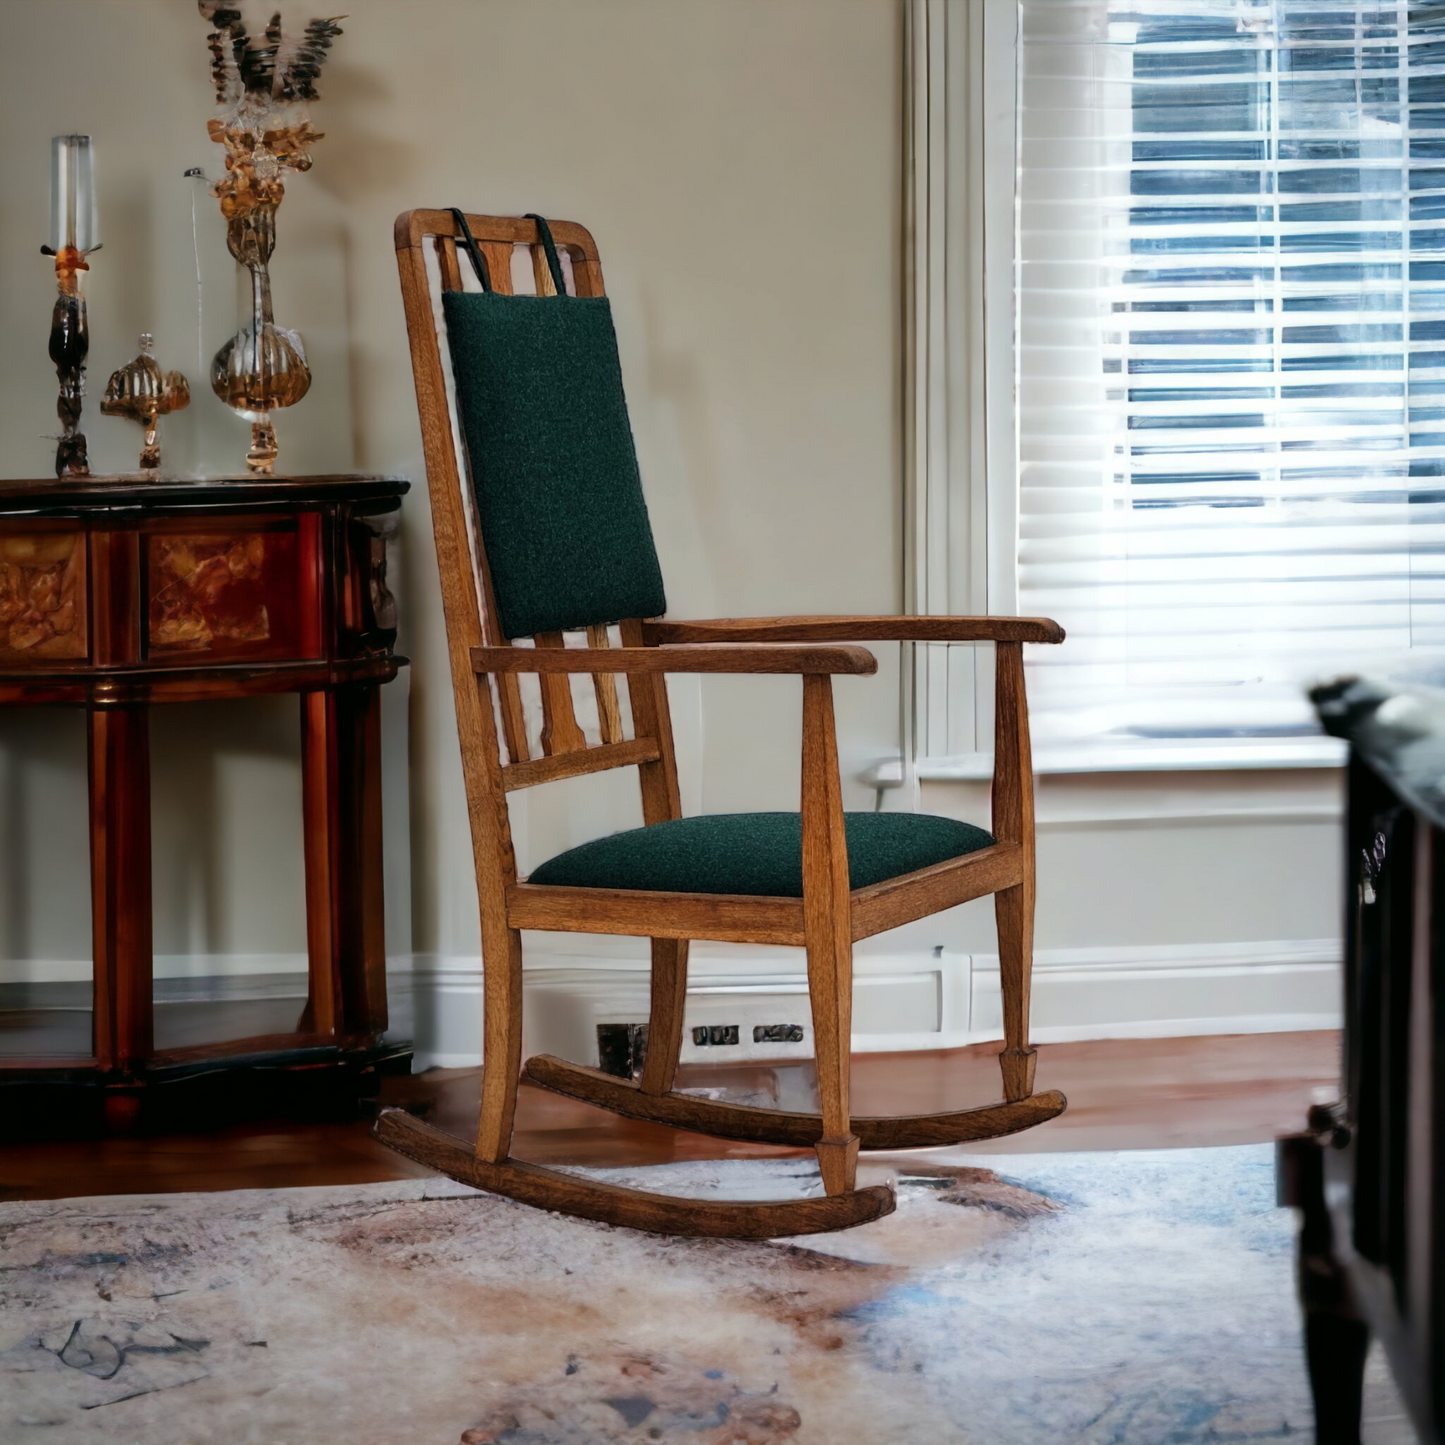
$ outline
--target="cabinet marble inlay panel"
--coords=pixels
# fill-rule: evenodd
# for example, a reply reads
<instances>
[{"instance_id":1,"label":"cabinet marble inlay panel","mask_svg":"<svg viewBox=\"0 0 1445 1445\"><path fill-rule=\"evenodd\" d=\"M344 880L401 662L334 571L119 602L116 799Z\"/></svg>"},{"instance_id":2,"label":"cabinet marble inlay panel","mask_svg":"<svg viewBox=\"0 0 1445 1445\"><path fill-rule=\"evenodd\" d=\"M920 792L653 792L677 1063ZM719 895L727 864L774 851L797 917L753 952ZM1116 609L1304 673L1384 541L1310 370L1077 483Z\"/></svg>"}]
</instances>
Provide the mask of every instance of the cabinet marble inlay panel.
<instances>
[{"instance_id":1,"label":"cabinet marble inlay panel","mask_svg":"<svg viewBox=\"0 0 1445 1445\"><path fill-rule=\"evenodd\" d=\"M85 659L88 654L86 619L86 552L83 530L27 527L0 530L0 659L11 666L44 661Z\"/></svg>"},{"instance_id":2,"label":"cabinet marble inlay panel","mask_svg":"<svg viewBox=\"0 0 1445 1445\"><path fill-rule=\"evenodd\" d=\"M237 657L275 657L292 652L298 631L296 533L288 529L226 532L153 534L147 538L148 652L155 658L205 653Z\"/></svg>"}]
</instances>

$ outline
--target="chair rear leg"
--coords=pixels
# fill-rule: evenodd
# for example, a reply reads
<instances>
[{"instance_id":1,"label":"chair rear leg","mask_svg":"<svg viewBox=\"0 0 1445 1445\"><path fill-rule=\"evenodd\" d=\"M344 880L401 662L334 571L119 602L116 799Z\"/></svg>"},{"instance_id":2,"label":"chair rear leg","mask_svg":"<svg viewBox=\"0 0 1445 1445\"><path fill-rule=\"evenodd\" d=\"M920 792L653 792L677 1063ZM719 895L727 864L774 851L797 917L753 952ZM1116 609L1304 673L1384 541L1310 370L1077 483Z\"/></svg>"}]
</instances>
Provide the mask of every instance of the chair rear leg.
<instances>
[{"instance_id":1,"label":"chair rear leg","mask_svg":"<svg viewBox=\"0 0 1445 1445\"><path fill-rule=\"evenodd\" d=\"M484 1006L482 1091L481 1110L475 1149L476 1158L485 1163L498 1163L507 1159L512 1138L522 1053L522 963L521 934L517 931L500 926L483 934Z\"/></svg>"},{"instance_id":2,"label":"chair rear leg","mask_svg":"<svg viewBox=\"0 0 1445 1445\"><path fill-rule=\"evenodd\" d=\"M1005 1100L1012 1101L1024 1099L1033 1094L1036 1052L1029 1044L1029 1023L1033 933L1034 888L1030 877L1018 886L995 893L995 908L1000 961L1005 1047L1000 1056Z\"/></svg>"},{"instance_id":3,"label":"chair rear leg","mask_svg":"<svg viewBox=\"0 0 1445 1445\"><path fill-rule=\"evenodd\" d=\"M647 1046L640 1086L642 1093L661 1096L671 1091L677 1071L684 1024L689 944L687 940L652 938L651 943L651 992Z\"/></svg>"}]
</instances>

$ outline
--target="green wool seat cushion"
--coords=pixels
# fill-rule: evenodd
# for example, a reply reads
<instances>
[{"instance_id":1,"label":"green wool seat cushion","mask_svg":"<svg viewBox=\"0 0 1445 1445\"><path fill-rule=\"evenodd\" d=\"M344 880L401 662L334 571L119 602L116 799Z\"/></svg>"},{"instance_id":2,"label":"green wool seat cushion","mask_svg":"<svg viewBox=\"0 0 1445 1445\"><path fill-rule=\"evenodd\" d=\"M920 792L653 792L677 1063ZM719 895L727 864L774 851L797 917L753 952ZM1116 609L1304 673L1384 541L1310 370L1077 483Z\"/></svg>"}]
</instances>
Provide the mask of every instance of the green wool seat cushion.
<instances>
[{"instance_id":1,"label":"green wool seat cushion","mask_svg":"<svg viewBox=\"0 0 1445 1445\"><path fill-rule=\"evenodd\" d=\"M483 541L503 635L513 639L666 612L662 578L642 490L608 299L447 292L442 297L459 414Z\"/></svg>"},{"instance_id":2,"label":"green wool seat cushion","mask_svg":"<svg viewBox=\"0 0 1445 1445\"><path fill-rule=\"evenodd\" d=\"M541 885L793 897L802 897L801 817L798 813L770 812L698 816L621 832L565 851L533 870L528 882ZM970 824L933 815L870 812L845 814L850 886L858 889L988 847L996 840L986 831Z\"/></svg>"}]
</instances>

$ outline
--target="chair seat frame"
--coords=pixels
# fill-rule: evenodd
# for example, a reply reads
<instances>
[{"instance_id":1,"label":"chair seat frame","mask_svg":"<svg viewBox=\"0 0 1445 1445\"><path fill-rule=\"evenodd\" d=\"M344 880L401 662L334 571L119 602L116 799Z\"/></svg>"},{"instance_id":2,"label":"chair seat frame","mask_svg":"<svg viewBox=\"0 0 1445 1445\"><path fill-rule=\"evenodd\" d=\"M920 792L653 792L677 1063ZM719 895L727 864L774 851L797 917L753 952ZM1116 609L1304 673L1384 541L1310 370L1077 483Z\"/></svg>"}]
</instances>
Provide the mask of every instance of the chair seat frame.
<instances>
[{"instance_id":1,"label":"chair seat frame","mask_svg":"<svg viewBox=\"0 0 1445 1445\"><path fill-rule=\"evenodd\" d=\"M376 1136L400 1152L463 1182L547 1209L659 1233L755 1238L797 1235L852 1227L892 1212L891 1186L856 1186L858 1152L966 1143L1013 1133L1055 1116L1067 1105L1061 1093L1034 1091L1035 1053L1027 1041L1035 887L1033 797L1022 645L1061 642L1063 631L1049 619L973 617L815 617L706 620L624 619L614 646L604 625L586 628L586 646L569 646L560 634L541 634L527 648L499 635L485 556L458 456L427 262L432 254L443 289L462 290L455 223L448 211L416 209L397 218L396 244L425 452L481 915L484 1019L481 1115L472 1146L396 1109L379 1115ZM505 798L519 788L625 765L638 768L645 826L682 817L665 682L667 672L796 674L802 682L802 898L538 886L518 878ZM831 678L872 674L877 662L861 641L993 643L996 655L995 770L992 791L993 846L866 887L850 889ZM883 1118L851 1116L849 1098L853 942L991 893L995 900L1004 1006L1003 1101L946 1113ZM820 1111L806 1114L747 1107L675 1092L686 1001L688 943L692 939L803 946L806 956ZM519 1079L623 1115L727 1138L815 1149L824 1195L776 1201L706 1202L633 1190L529 1164L509 1155ZM550 1056L521 1060L522 929L632 935L652 940L648 1049L639 1079L631 1081ZM497 290L509 290L515 248L530 249L537 294L555 294L536 225L531 219L467 216ZM557 248L568 256L577 296L604 294L595 242L581 225L552 222ZM600 743L590 746L573 709L571 676L590 674L597 698ZM532 757L518 677L535 674L542 699L541 757ZM624 737L616 679L626 675L634 736Z\"/></svg>"}]
</instances>

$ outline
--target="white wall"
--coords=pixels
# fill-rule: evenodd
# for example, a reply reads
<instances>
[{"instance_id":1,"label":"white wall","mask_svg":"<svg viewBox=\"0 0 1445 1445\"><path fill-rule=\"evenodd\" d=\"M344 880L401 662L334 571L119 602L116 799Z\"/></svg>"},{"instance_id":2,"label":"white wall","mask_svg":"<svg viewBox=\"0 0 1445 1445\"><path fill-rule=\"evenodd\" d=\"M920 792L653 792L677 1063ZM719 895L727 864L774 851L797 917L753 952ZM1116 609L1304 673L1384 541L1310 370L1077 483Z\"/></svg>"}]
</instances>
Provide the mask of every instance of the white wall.
<instances>
[{"instance_id":1,"label":"white wall","mask_svg":"<svg viewBox=\"0 0 1445 1445\"><path fill-rule=\"evenodd\" d=\"M304 331L317 379L311 397L278 421L283 463L305 472L356 467L413 478L397 569L410 691L390 690L389 742L411 741L390 763L391 948L440 971L425 1025L474 1046L476 907L412 385L391 240L392 218L408 206L449 206L580 219L597 236L615 312L641 464L674 616L899 609L902 599L900 517L901 12L893 0L352 0L312 118L323 132L312 173L289 182L274 267L278 319ZM189 166L217 169L203 24L189 0L7 0L0 58L0 384L7 401L0 474L46 476L55 385L44 353L53 281L43 258L49 136L74 129L96 136L103 241L90 281L92 399L144 329L155 330L162 359L189 372L196 402L164 425L168 460L179 469L234 470L244 453L245 429L208 394L198 360ZM1038 942L1070 1001L1096 987L1081 949L1128 947L1139 966L1119 985L1149 1017L1147 986L1204 942L1279 971L1265 943L1305 944L1300 987L1321 999L1319 956L1338 932L1334 775L1205 775L1043 780ZM304 946L295 846L299 829L293 704L286 700L165 711L157 720L157 940L162 953L289 967ZM81 731L77 715L0 714L0 946L6 977L25 976L17 960L78 960L88 955ZM795 680L680 680L674 698L690 811L795 806L799 701ZM541 788L512 802L522 863L639 818L630 774ZM880 646L880 677L838 683L841 741L852 806L872 806L873 793L850 776L900 746L897 650ZM877 969L905 971L936 949L986 980L993 925L985 902L870 944ZM234 327L234 275L214 201L198 196L205 359ZM85 416L96 471L130 465L137 430L99 416L93 400ZM925 809L978 817L984 800L978 785L936 783L921 790ZM1257 977L1213 956L1194 983L1248 997ZM630 943L593 951L621 967L638 959ZM1138 821L1163 807L1177 816L1163 825ZM1047 1015L1060 1028L1083 1002Z\"/></svg>"},{"instance_id":2,"label":"white wall","mask_svg":"<svg viewBox=\"0 0 1445 1445\"><path fill-rule=\"evenodd\" d=\"M477 952L476 909L407 347L391 241L392 218L408 206L444 205L579 218L596 234L616 314L635 431L670 599L676 615L897 608L899 595L897 352L900 16L895 0L606 0L355 0L323 79L314 170L288 184L274 266L277 319L303 330L317 378L311 396L278 422L283 464L309 471L354 467L412 477L400 557L403 647L411 656L412 932L397 946L449 957ZM9 425L0 434L0 473L46 476L55 391L45 351L53 278L43 257L49 136L70 129L95 135L103 242L90 279L92 399L144 329L155 331L161 358L192 376L194 406L163 425L170 465L233 470L244 454L244 427L207 394L197 356L190 165L217 171L204 25L190 0L9 0L0 62L0 322L7 340L0 362ZM289 702L202 711L157 723L157 937L200 951L281 955L304 947L292 852L296 758ZM29 800L0 833L0 953L50 959L85 956L83 774L78 718L0 717L2 796ZM709 682L704 733L697 681L682 681L676 703L693 807L794 806L799 708L796 681ZM635 786L618 776L520 800L516 824L524 862L636 817ZM897 748L897 672L841 696L845 754L860 765ZM234 327L234 278L214 200L199 196L206 359ZM137 429L98 415L93 399L85 415L95 471L132 465Z\"/></svg>"}]
</instances>

